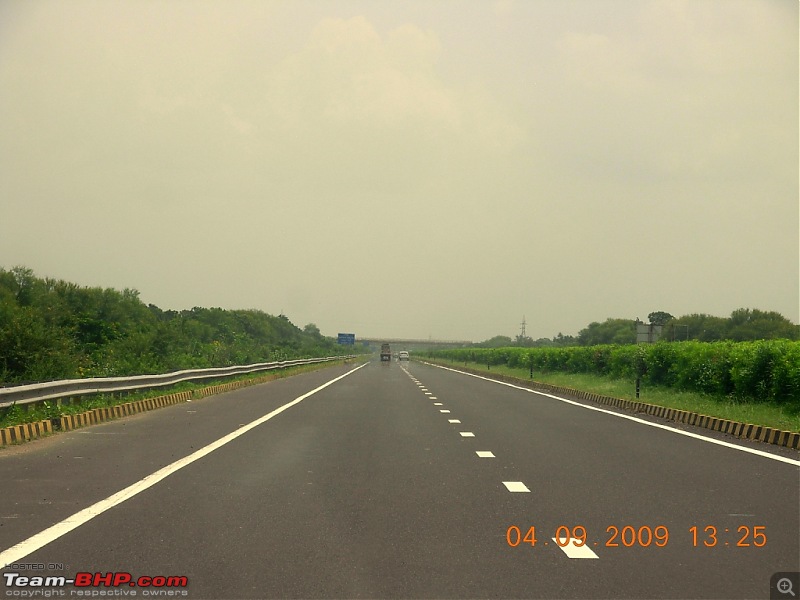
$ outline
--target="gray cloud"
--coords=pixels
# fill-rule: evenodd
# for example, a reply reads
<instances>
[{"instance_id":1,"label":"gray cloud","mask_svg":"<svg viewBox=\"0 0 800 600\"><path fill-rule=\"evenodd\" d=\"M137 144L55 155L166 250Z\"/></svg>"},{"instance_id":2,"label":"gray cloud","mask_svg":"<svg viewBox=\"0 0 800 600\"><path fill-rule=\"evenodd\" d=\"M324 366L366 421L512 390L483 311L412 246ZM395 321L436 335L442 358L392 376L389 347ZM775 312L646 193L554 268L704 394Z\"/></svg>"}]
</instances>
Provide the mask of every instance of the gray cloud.
<instances>
[{"instance_id":1,"label":"gray cloud","mask_svg":"<svg viewBox=\"0 0 800 600\"><path fill-rule=\"evenodd\" d=\"M740 306L777 310L798 322L798 41L796 4L781 2L539 2L416 3L302 2L3 3L0 10L0 192L0 265L26 264L41 274L93 285L138 288L144 300L166 308L216 305L282 311L300 325L314 320L326 335L349 329L361 335L482 339L515 332L524 313L534 337L574 332L594 319L645 316L650 311L727 313Z\"/></svg>"}]
</instances>

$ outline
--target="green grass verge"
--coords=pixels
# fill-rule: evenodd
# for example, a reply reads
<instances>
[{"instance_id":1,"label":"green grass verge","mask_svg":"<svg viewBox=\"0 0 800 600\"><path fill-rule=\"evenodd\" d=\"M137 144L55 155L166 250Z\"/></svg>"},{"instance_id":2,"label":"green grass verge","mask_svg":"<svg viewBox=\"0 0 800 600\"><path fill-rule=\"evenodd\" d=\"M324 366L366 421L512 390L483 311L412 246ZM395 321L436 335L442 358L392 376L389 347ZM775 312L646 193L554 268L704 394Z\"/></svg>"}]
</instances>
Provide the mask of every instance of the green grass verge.
<instances>
[{"instance_id":1,"label":"green grass verge","mask_svg":"<svg viewBox=\"0 0 800 600\"><path fill-rule=\"evenodd\" d=\"M263 378L270 380L278 379L343 364L341 360L304 365L273 371L249 374L207 382L197 383L185 382L166 388L155 389L121 396L106 394L85 398L79 402L57 405L55 401L42 403L30 408L25 405L17 405L7 408L0 408L0 428L58 418L63 415L83 413L96 408L104 408L139 400L161 396L184 391L192 391L219 384L237 381L245 381Z\"/></svg>"},{"instance_id":2,"label":"green grass verge","mask_svg":"<svg viewBox=\"0 0 800 600\"><path fill-rule=\"evenodd\" d=\"M693 392L679 391L663 387L641 385L639 401L662 406L694 412L715 417L770 427L793 432L800 432L800 401L792 405L780 405L768 402L750 401L746 402L733 399L716 397ZM635 382L631 380L622 380L587 374L574 374L559 372L534 372L534 381L624 399L635 400ZM435 362L456 368L465 366L471 369L491 374L500 374L530 380L529 370L502 366L492 366L490 371L485 364L467 363L436 358Z\"/></svg>"}]
</instances>

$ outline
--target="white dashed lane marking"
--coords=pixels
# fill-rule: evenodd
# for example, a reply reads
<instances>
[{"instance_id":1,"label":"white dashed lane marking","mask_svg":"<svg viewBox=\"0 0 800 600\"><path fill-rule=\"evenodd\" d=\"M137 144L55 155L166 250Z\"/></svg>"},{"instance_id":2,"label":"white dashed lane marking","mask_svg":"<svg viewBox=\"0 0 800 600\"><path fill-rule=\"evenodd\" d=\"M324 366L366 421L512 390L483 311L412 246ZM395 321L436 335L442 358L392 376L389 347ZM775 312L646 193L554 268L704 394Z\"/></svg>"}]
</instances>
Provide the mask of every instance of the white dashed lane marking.
<instances>
[{"instance_id":1,"label":"white dashed lane marking","mask_svg":"<svg viewBox=\"0 0 800 600\"><path fill-rule=\"evenodd\" d=\"M552 538L553 542L555 542L568 557L572 559L598 559L599 557L590 549L586 545L580 546L576 545L576 540L569 540L570 544L566 544L568 538Z\"/></svg>"},{"instance_id":2,"label":"white dashed lane marking","mask_svg":"<svg viewBox=\"0 0 800 600\"><path fill-rule=\"evenodd\" d=\"M524 483L520 481L504 481L503 483L510 492L531 492Z\"/></svg>"},{"instance_id":3,"label":"white dashed lane marking","mask_svg":"<svg viewBox=\"0 0 800 600\"><path fill-rule=\"evenodd\" d=\"M552 540L564 553L569 559L599 559L598 555L585 545L579 547L576 543L577 540L570 540L567 545L567 538L552 538ZM504 481L503 484L509 492L516 493L530 493L530 489L521 481ZM420 381L409 374L411 378L421 391L432 400L438 400ZM482 458L496 458L493 452L485 450L476 452L477 457ZM475 438L475 433L468 431L460 431L460 436L465 438L470 437ZM458 419L448 419L448 423L453 424L459 424L462 422ZM440 409L440 413L447 414L452 411L445 409ZM434 406L443 406L443 402L434 402Z\"/></svg>"}]
</instances>

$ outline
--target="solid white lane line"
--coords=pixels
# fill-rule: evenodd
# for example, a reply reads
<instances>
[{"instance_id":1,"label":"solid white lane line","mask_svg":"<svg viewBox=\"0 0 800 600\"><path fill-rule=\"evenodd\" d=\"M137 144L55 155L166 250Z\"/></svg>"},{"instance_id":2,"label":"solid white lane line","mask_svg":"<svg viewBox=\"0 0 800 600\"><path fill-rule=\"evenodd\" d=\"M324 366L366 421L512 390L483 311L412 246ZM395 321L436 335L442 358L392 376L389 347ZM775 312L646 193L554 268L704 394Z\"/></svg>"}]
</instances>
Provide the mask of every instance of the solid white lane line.
<instances>
[{"instance_id":1,"label":"solid white lane line","mask_svg":"<svg viewBox=\"0 0 800 600\"><path fill-rule=\"evenodd\" d=\"M547 397L585 409L603 413L615 417L624 419L703 441L785 463L800 466L800 460L795 460L781 456L707 437L691 432L678 429L657 423L647 421L639 418L584 404L551 394L530 389L505 382L495 380L485 377L430 363L425 364L487 381L521 390L530 393Z\"/></svg>"},{"instance_id":2,"label":"solid white lane line","mask_svg":"<svg viewBox=\"0 0 800 600\"><path fill-rule=\"evenodd\" d=\"M472 432L460 432L460 435L463 437L475 437L475 434Z\"/></svg>"},{"instance_id":3,"label":"solid white lane line","mask_svg":"<svg viewBox=\"0 0 800 600\"><path fill-rule=\"evenodd\" d=\"M82 510L0 553L0 565L8 565L16 562L89 521L99 515L144 491L172 474L211 453L316 393L360 369L370 363L365 363L335 378L259 418L245 425L185 457L149 475L109 497Z\"/></svg>"},{"instance_id":4,"label":"solid white lane line","mask_svg":"<svg viewBox=\"0 0 800 600\"><path fill-rule=\"evenodd\" d=\"M509 492L531 492L524 483L520 481L507 481L509 482L504 481L503 483Z\"/></svg>"},{"instance_id":5,"label":"solid white lane line","mask_svg":"<svg viewBox=\"0 0 800 600\"><path fill-rule=\"evenodd\" d=\"M459 424L462 422L458 419L449 419L448 422L452 424Z\"/></svg>"},{"instance_id":6,"label":"solid white lane line","mask_svg":"<svg viewBox=\"0 0 800 600\"><path fill-rule=\"evenodd\" d=\"M493 458L496 456L490 451L476 451L477 456L483 458Z\"/></svg>"},{"instance_id":7,"label":"solid white lane line","mask_svg":"<svg viewBox=\"0 0 800 600\"><path fill-rule=\"evenodd\" d=\"M551 538L570 559L596 559L600 558L586 545L580 546L576 545L576 539L569 540L570 544L566 544L568 538Z\"/></svg>"}]
</instances>

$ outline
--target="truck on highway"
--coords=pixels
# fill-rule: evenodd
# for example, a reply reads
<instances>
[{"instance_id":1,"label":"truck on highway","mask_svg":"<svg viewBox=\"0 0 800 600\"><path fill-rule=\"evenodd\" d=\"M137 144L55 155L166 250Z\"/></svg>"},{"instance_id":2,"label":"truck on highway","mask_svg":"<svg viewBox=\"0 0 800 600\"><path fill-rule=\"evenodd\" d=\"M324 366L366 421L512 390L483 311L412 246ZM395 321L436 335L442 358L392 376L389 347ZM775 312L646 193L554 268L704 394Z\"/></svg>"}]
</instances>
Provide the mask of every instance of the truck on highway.
<instances>
[{"instance_id":1,"label":"truck on highway","mask_svg":"<svg viewBox=\"0 0 800 600\"><path fill-rule=\"evenodd\" d=\"M380 358L381 361L391 361L391 354L390 345L387 343L383 343L381 347Z\"/></svg>"}]
</instances>

